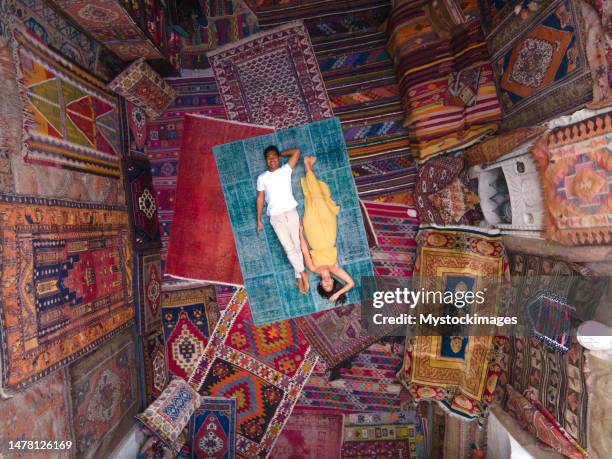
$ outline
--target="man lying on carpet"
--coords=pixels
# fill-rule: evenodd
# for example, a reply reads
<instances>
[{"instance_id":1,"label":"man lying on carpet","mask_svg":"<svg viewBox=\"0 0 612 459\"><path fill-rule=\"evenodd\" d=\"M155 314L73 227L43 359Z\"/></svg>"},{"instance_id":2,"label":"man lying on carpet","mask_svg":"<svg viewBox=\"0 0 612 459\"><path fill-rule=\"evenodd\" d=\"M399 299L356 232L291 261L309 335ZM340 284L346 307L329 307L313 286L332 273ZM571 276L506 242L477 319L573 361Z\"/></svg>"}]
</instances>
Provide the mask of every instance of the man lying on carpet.
<instances>
[{"instance_id":1,"label":"man lying on carpet","mask_svg":"<svg viewBox=\"0 0 612 459\"><path fill-rule=\"evenodd\" d=\"M306 176L301 179L301 183L305 201L303 223L300 227L300 237L302 254L307 268L321 277L317 289L318 293L323 297L337 304L343 304L347 301L346 294L354 285L353 280L347 272L338 265L336 245L337 227L337 218L340 208L332 199L328 185L324 182L317 179L312 169L316 161L315 156L306 156L304 160ZM343 285L338 279L344 282Z\"/></svg>"},{"instance_id":2,"label":"man lying on carpet","mask_svg":"<svg viewBox=\"0 0 612 459\"><path fill-rule=\"evenodd\" d=\"M257 231L263 231L262 216L264 197L267 204L267 214L270 218L270 222L294 270L299 290L305 294L308 290L308 276L304 268L304 259L302 255L300 240L300 229L299 216L296 208L298 204L293 195L292 188L291 175L297 164L300 156L300 151L296 148L280 153L276 146L270 145L265 149L264 154L268 170L257 177L257 199L256 203L257 215ZM280 166L280 156L289 158L287 164Z\"/></svg>"}]
</instances>

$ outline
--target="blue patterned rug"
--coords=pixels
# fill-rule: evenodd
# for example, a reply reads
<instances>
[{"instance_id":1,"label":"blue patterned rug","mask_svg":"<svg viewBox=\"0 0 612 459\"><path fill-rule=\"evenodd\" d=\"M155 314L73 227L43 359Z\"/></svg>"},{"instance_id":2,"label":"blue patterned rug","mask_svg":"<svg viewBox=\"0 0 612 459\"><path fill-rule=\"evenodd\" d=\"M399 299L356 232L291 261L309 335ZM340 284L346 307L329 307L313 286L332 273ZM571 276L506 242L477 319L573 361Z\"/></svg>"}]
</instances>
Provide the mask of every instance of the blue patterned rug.
<instances>
[{"instance_id":1,"label":"blue patterned rug","mask_svg":"<svg viewBox=\"0 0 612 459\"><path fill-rule=\"evenodd\" d=\"M299 126L263 136L256 137L215 147L214 152L240 261L241 269L248 295L254 321L257 325L309 314L331 308L333 304L316 294L317 276L311 274L310 280L311 288L308 295L301 295L295 283L293 270L267 218L264 214L264 232L256 232L256 209L255 204L257 176L266 170L263 152L267 145L277 145L280 150L299 148L303 155L316 155L317 161L314 170L318 178L328 184L332 197L341 208L338 218L337 250L339 264L352 276L356 285L348 294L348 304L360 302L361 277L374 275L367 239L341 127L338 117ZM302 158L292 175L294 196L298 203L298 212L303 215L303 197L300 180L305 174Z\"/></svg>"}]
</instances>

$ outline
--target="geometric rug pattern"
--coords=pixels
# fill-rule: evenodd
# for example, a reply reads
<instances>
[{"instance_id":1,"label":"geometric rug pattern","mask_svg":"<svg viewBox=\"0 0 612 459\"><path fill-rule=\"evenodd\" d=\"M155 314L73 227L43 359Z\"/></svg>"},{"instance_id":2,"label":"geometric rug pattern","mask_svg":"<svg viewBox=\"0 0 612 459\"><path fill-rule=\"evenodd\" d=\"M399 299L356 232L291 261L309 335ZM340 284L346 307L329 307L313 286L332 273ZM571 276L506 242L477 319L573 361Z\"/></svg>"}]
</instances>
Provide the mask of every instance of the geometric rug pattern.
<instances>
[{"instance_id":1,"label":"geometric rug pattern","mask_svg":"<svg viewBox=\"0 0 612 459\"><path fill-rule=\"evenodd\" d=\"M14 390L24 387L97 347L100 343L132 323L134 318L133 295L132 251L130 247L127 212L109 207L105 209L92 209L89 205L70 201L38 199L34 203L28 198L4 197L5 203L0 196L0 253L1 257L0 276L3 280L1 314L3 363L2 368L2 387Z\"/></svg>"},{"instance_id":2,"label":"geometric rug pattern","mask_svg":"<svg viewBox=\"0 0 612 459\"><path fill-rule=\"evenodd\" d=\"M177 290L170 292L166 291L162 292L162 308L161 312L167 360L170 374L184 379L188 379L208 342L208 338L219 320L219 312L216 302L214 286L206 286Z\"/></svg>"},{"instance_id":3,"label":"geometric rug pattern","mask_svg":"<svg viewBox=\"0 0 612 459\"><path fill-rule=\"evenodd\" d=\"M237 452L239 456L249 458L266 457L290 414L303 386L319 358L311 349L293 321L281 321L259 327L253 323L245 291L239 289L223 314L188 382L202 395L236 399L237 425Z\"/></svg>"},{"instance_id":4,"label":"geometric rug pattern","mask_svg":"<svg viewBox=\"0 0 612 459\"><path fill-rule=\"evenodd\" d=\"M347 305L360 302L360 281L365 276L373 276L373 271L359 203L338 118L330 118L324 120L279 131L273 134L264 135L216 146L213 148L244 280L255 322L259 324L300 316L332 308L333 304L323 298L312 289L303 296L295 286L294 273L266 215L263 219L264 229L261 233L255 232L256 216L255 207L242 205L255 189L255 181L258 175L267 169L261 152L268 145L278 145L279 149L299 148L302 152L315 155L318 161L314 169L319 179L327 182L332 197L339 205L336 243L338 263L351 275L356 285L347 294ZM303 162L299 161L292 175L293 193L298 204L297 211L303 215L304 199L300 179L305 175ZM311 273L311 285L315 285L317 276Z\"/></svg>"}]
</instances>

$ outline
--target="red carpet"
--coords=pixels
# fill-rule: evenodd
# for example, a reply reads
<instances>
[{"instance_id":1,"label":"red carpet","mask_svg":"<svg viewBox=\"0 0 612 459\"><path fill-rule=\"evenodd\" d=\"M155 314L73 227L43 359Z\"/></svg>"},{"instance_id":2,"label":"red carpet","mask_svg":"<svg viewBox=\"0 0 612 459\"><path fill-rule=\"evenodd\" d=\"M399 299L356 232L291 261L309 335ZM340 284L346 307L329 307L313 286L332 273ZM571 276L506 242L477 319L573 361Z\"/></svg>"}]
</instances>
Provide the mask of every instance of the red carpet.
<instances>
[{"instance_id":1,"label":"red carpet","mask_svg":"<svg viewBox=\"0 0 612 459\"><path fill-rule=\"evenodd\" d=\"M173 223L170 238L165 273L174 276L242 286L243 282L229 219L213 153L213 146L273 132L273 128L217 119L199 115L185 115L183 139L179 157L179 166Z\"/></svg>"}]
</instances>

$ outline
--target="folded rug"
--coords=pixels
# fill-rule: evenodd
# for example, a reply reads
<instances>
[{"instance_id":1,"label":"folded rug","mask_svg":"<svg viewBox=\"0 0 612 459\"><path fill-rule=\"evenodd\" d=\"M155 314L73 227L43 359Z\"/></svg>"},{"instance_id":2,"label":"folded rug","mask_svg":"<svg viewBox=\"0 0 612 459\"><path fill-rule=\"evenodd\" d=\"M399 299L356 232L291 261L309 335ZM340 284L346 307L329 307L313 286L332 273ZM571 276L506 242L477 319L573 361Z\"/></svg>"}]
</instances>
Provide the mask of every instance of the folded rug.
<instances>
[{"instance_id":1,"label":"folded rug","mask_svg":"<svg viewBox=\"0 0 612 459\"><path fill-rule=\"evenodd\" d=\"M404 124L409 130L412 154L423 161L435 154L464 147L497 130L501 120L501 112L486 44L474 10L468 10L475 2L463 7L457 1L433 2L422 0L401 0L394 3L389 20L389 36L388 49L394 60L404 110L406 114Z\"/></svg>"}]
</instances>

